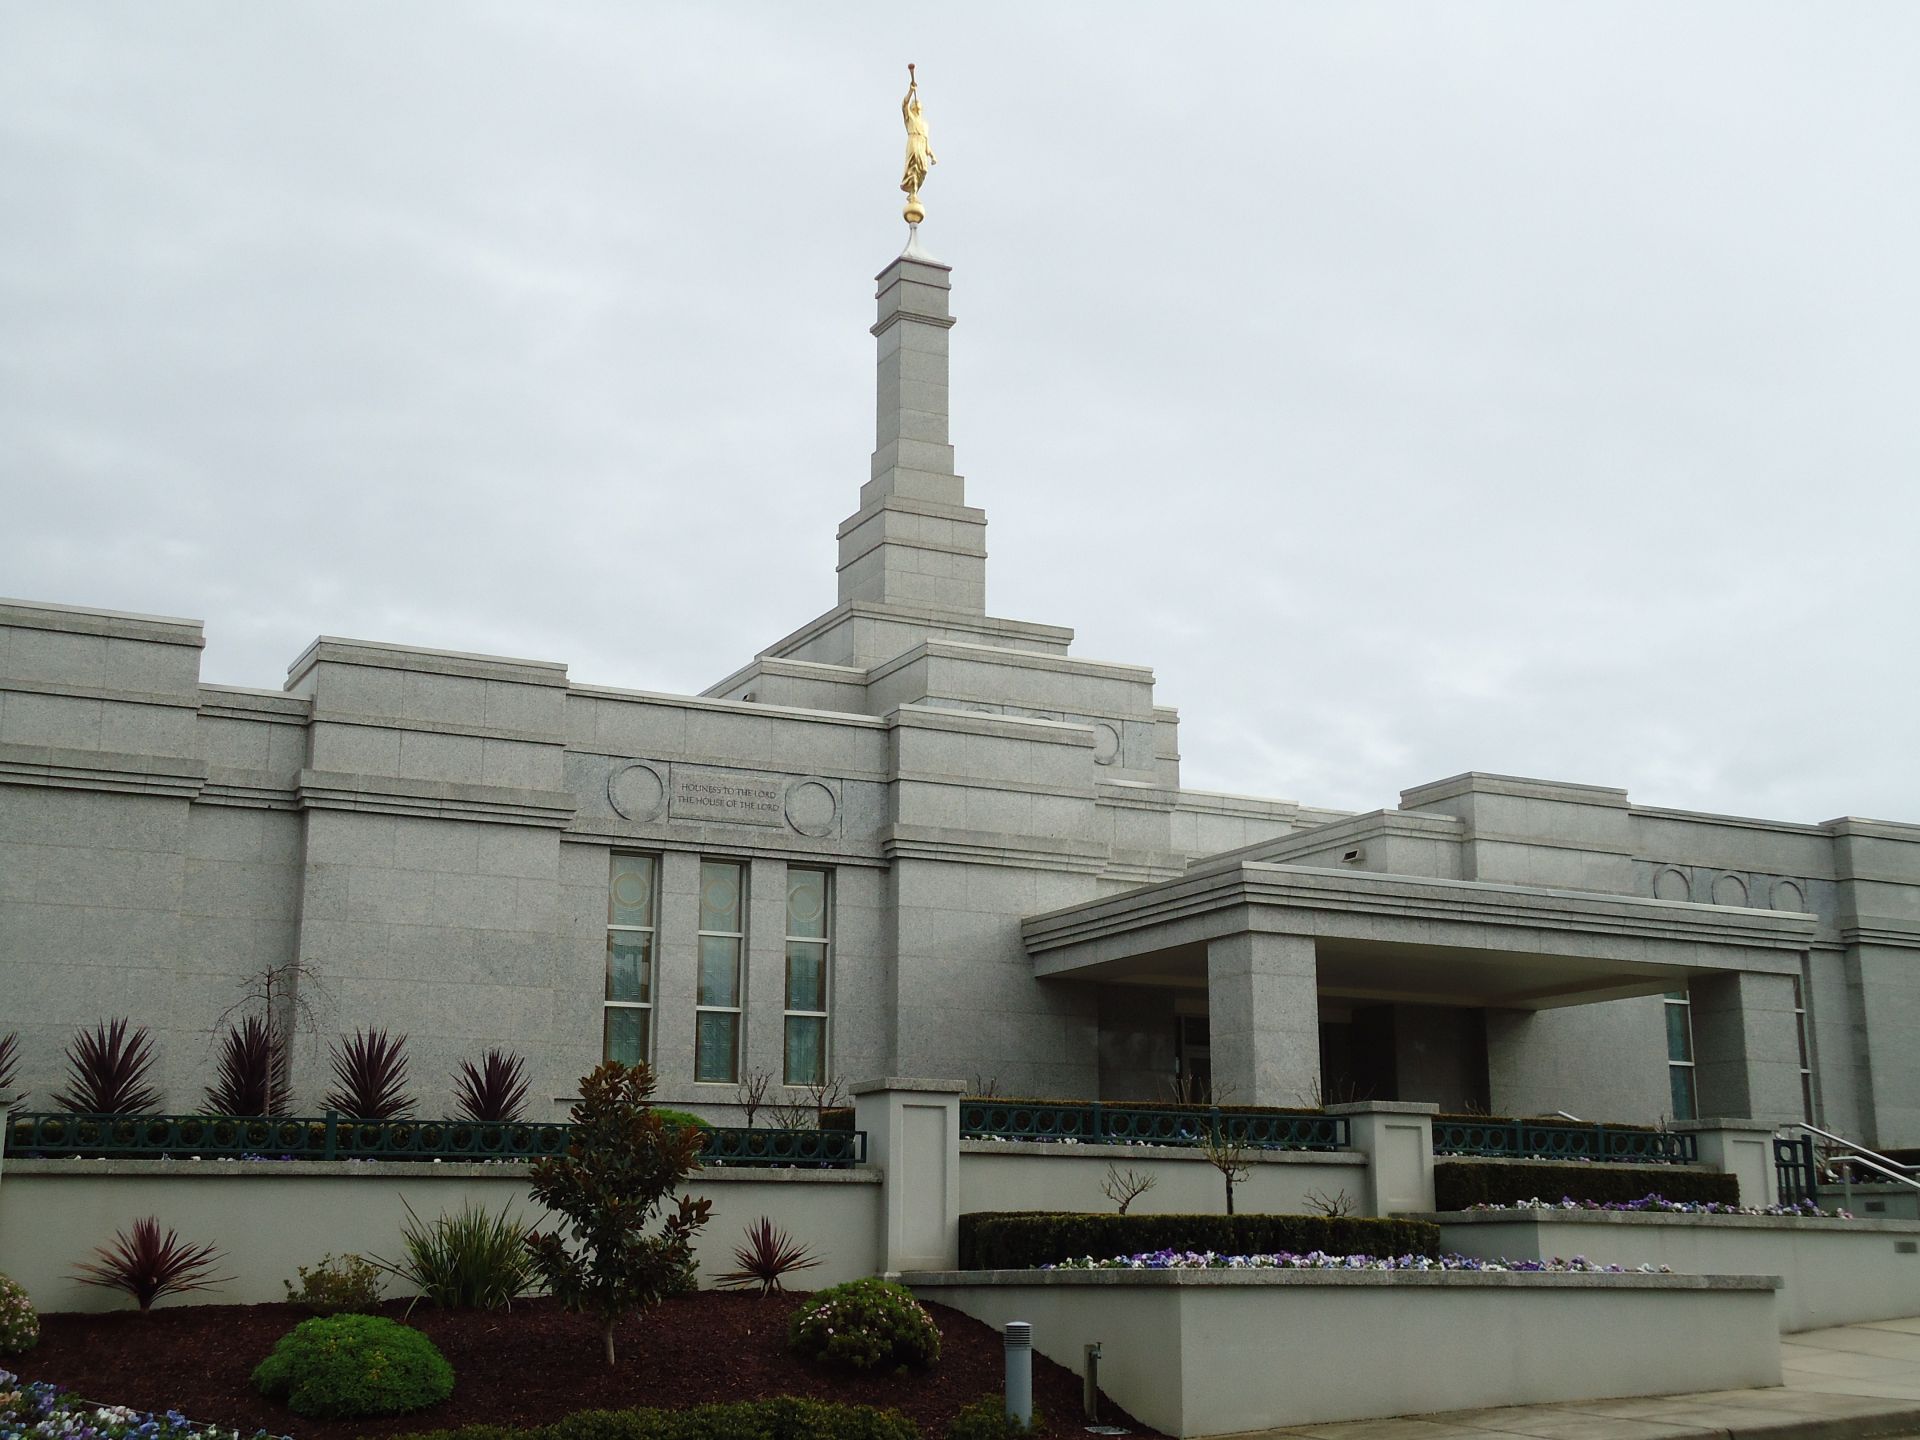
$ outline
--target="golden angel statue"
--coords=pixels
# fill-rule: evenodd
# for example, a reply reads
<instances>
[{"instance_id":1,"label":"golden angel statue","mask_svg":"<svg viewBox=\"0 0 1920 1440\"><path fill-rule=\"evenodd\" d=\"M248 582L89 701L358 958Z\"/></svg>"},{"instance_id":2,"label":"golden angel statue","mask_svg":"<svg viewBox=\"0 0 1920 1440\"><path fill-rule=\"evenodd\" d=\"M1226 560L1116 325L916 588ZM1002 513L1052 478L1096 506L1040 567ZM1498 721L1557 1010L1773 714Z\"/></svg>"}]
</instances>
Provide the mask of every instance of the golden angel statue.
<instances>
[{"instance_id":1,"label":"golden angel statue","mask_svg":"<svg viewBox=\"0 0 1920 1440\"><path fill-rule=\"evenodd\" d=\"M909 64L910 84L902 103L902 111L907 133L907 145L904 171L900 188L909 196L903 217L913 226L923 221L925 213L919 199L919 191L926 180L929 168L938 162L930 147L926 120L917 93L917 79L914 65Z\"/></svg>"}]
</instances>

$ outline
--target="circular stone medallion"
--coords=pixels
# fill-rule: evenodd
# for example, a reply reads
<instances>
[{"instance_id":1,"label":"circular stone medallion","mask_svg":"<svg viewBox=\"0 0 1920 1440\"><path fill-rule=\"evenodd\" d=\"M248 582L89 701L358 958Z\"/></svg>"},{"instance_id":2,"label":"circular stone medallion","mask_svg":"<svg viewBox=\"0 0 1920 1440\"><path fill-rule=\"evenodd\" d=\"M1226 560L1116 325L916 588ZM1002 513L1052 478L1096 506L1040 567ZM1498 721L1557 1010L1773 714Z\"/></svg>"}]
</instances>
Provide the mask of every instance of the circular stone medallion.
<instances>
[{"instance_id":1,"label":"circular stone medallion","mask_svg":"<svg viewBox=\"0 0 1920 1440\"><path fill-rule=\"evenodd\" d=\"M609 801L619 814L630 821L643 822L657 819L665 808L666 787L663 775L653 765L636 763L615 771L608 782Z\"/></svg>"},{"instance_id":2,"label":"circular stone medallion","mask_svg":"<svg viewBox=\"0 0 1920 1440\"><path fill-rule=\"evenodd\" d=\"M815 837L831 834L837 814L837 799L832 789L822 781L809 779L796 782L788 788L785 798L785 814L790 825L800 834Z\"/></svg>"}]
</instances>

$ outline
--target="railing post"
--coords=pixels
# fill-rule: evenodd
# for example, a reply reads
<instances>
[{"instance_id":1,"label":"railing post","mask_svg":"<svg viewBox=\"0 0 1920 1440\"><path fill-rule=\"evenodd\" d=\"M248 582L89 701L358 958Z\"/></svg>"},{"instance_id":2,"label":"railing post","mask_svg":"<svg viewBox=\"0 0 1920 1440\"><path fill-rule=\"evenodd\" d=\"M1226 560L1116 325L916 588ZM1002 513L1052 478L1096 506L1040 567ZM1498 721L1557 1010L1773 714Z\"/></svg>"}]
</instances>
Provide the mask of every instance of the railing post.
<instances>
[{"instance_id":1,"label":"railing post","mask_svg":"<svg viewBox=\"0 0 1920 1440\"><path fill-rule=\"evenodd\" d=\"M1352 1147L1367 1156L1367 1189L1365 1214L1382 1217L1398 1213L1425 1213L1434 1210L1433 1120L1439 1106L1428 1103L1374 1101L1328 1106L1325 1113L1348 1119Z\"/></svg>"},{"instance_id":2,"label":"railing post","mask_svg":"<svg viewBox=\"0 0 1920 1440\"><path fill-rule=\"evenodd\" d=\"M1780 1204L1779 1182L1773 1147L1773 1126L1770 1122L1739 1118L1714 1118L1674 1123L1673 1130L1694 1136L1698 1161L1738 1178L1741 1205L1763 1207Z\"/></svg>"},{"instance_id":3,"label":"railing post","mask_svg":"<svg viewBox=\"0 0 1920 1440\"><path fill-rule=\"evenodd\" d=\"M955 1269L958 1263L959 1171L959 1097L967 1087L958 1081L886 1078L853 1084L856 1129L868 1134L868 1164L883 1170L879 1271Z\"/></svg>"},{"instance_id":4,"label":"railing post","mask_svg":"<svg viewBox=\"0 0 1920 1440\"><path fill-rule=\"evenodd\" d=\"M324 1158L329 1161L336 1159L337 1152L336 1141L337 1110L330 1108L325 1111L324 1124Z\"/></svg>"}]
</instances>

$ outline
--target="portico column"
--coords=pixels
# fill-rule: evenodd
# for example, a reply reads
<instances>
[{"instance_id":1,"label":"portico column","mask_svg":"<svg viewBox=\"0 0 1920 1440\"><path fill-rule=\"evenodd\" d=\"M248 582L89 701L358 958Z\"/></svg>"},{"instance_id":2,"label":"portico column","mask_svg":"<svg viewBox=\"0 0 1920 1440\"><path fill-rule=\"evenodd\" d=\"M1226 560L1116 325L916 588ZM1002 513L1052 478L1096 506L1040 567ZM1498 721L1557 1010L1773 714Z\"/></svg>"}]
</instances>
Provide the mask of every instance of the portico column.
<instances>
[{"instance_id":1,"label":"portico column","mask_svg":"<svg viewBox=\"0 0 1920 1440\"><path fill-rule=\"evenodd\" d=\"M1318 1093L1320 1076L1316 958L1314 940L1306 937L1245 931L1208 942L1207 954L1210 1051L1216 1096L1235 1104L1287 1106L1311 1103Z\"/></svg>"},{"instance_id":2,"label":"portico column","mask_svg":"<svg viewBox=\"0 0 1920 1440\"><path fill-rule=\"evenodd\" d=\"M1703 1115L1778 1121L1802 1118L1799 1035L1791 975L1742 971L1696 977L1689 985L1695 1049L1698 1111Z\"/></svg>"}]
</instances>

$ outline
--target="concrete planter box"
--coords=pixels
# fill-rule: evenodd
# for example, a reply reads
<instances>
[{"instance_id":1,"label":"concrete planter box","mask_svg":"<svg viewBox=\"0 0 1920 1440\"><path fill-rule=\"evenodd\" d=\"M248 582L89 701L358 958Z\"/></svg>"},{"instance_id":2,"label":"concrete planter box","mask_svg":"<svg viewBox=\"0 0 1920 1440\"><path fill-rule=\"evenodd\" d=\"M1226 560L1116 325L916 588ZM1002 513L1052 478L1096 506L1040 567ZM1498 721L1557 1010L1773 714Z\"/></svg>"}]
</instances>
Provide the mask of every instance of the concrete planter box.
<instances>
[{"instance_id":1,"label":"concrete planter box","mask_svg":"<svg viewBox=\"0 0 1920 1440\"><path fill-rule=\"evenodd\" d=\"M1033 1324L1035 1349L1079 1372L1087 1343L1102 1344L1101 1383L1107 1393L1145 1423L1180 1437L1218 1436L1283 1426L1459 1409L1774 1385L1782 1380L1772 1277L1184 1270L912 1272L901 1277L924 1299L951 1306L996 1327L1016 1318Z\"/></svg>"},{"instance_id":2,"label":"concrete planter box","mask_svg":"<svg viewBox=\"0 0 1920 1440\"><path fill-rule=\"evenodd\" d=\"M73 1267L137 1218L151 1215L189 1241L216 1244L225 1254L218 1271L236 1278L214 1289L158 1303L227 1304L285 1300L284 1282L328 1253L353 1252L399 1258L406 1203L426 1222L472 1201L494 1211L511 1202L530 1223L547 1214L527 1197L527 1165L520 1163L463 1163L185 1160L9 1159L0 1186L0 1270L24 1285L42 1311L95 1311L127 1308L126 1297L71 1279ZM880 1262L881 1175L873 1169L783 1170L755 1168L701 1170L684 1189L714 1202L712 1216L696 1247L704 1278L731 1268L731 1252L749 1223L765 1214L813 1246L823 1263L807 1279L821 1286L874 1273Z\"/></svg>"},{"instance_id":3,"label":"concrete planter box","mask_svg":"<svg viewBox=\"0 0 1920 1440\"><path fill-rule=\"evenodd\" d=\"M1152 1176L1156 1185L1137 1199L1129 1213L1215 1213L1223 1207L1223 1181L1198 1147L1045 1142L963 1140L960 1145L960 1212L1025 1210L1062 1211L1106 1210L1110 1203L1100 1188L1110 1165ZM1343 1191L1362 1209L1368 1192L1367 1156L1353 1151L1273 1151L1252 1151L1248 1156L1249 1178L1235 1187L1236 1208L1246 1213L1309 1213L1312 1193L1333 1197Z\"/></svg>"},{"instance_id":4,"label":"concrete planter box","mask_svg":"<svg viewBox=\"0 0 1920 1440\"><path fill-rule=\"evenodd\" d=\"M1684 1275L1745 1274L1780 1276L1779 1319L1783 1333L1920 1314L1920 1223L1878 1220L1546 1210L1450 1212L1427 1216L1442 1226L1442 1249L1480 1258L1546 1259L1579 1255L1600 1264L1664 1265Z\"/></svg>"}]
</instances>

